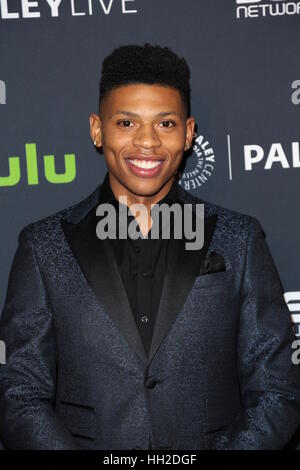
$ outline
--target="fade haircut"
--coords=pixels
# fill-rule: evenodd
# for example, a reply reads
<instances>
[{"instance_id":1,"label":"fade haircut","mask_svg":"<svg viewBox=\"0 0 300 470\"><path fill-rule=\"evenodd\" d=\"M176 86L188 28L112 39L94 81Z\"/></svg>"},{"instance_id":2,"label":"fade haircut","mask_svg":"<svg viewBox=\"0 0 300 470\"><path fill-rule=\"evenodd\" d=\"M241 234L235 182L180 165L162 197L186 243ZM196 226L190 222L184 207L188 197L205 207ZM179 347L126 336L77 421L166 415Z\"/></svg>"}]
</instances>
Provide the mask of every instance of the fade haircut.
<instances>
[{"instance_id":1,"label":"fade haircut","mask_svg":"<svg viewBox=\"0 0 300 470\"><path fill-rule=\"evenodd\" d=\"M181 95L187 116L190 116L190 70L186 60L182 57L178 57L170 48L146 43L142 46L138 45L125 45L114 49L112 53L103 60L99 94L99 111L103 99L111 91L120 86L132 84L153 84L171 87L178 90Z\"/></svg>"}]
</instances>

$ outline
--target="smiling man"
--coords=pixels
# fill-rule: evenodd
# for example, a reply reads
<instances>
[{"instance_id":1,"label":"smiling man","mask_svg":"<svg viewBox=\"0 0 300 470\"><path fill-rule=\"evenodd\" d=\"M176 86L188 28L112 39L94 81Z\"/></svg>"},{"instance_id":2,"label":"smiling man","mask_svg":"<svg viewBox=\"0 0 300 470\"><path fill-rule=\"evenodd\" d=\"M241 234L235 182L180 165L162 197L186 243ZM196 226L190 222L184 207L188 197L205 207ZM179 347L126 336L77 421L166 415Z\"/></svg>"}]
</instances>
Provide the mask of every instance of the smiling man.
<instances>
[{"instance_id":1,"label":"smiling man","mask_svg":"<svg viewBox=\"0 0 300 470\"><path fill-rule=\"evenodd\" d=\"M204 201L184 191L176 178L184 153L192 144L195 122L189 113L190 75L186 61L167 48L145 44L120 47L104 60L100 85L99 112L90 115L91 136L95 146L102 149L108 170L101 184L84 200L55 214L25 227L21 232L10 275L6 300L0 324L0 338L6 342L7 363L0 367L0 436L7 449L282 449L293 435L300 421L300 369L291 362L293 332L279 277L260 224L255 218ZM204 226L204 242L198 250L187 250L185 232L179 237L174 236L176 228L187 223L184 217L179 222L172 208L176 204L181 208L190 207L194 227L200 218ZM108 204L129 217L116 225L116 237L98 237L99 209ZM154 221L154 208L170 208L169 216ZM124 226L140 236L119 237ZM145 208L141 217L135 217L134 205ZM168 238L162 236L165 228L175 229ZM204 217L198 217L197 208L204 205ZM158 230L159 238L150 237L154 229Z\"/></svg>"}]
</instances>

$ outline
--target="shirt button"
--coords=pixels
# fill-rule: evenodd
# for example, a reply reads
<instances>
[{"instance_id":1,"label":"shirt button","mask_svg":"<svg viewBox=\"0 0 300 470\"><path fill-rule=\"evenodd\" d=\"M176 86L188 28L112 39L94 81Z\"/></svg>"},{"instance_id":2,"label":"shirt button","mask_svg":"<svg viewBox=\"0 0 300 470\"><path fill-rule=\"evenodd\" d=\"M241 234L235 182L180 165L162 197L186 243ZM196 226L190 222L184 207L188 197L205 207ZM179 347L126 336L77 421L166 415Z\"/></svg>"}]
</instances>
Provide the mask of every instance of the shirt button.
<instances>
[{"instance_id":1,"label":"shirt button","mask_svg":"<svg viewBox=\"0 0 300 470\"><path fill-rule=\"evenodd\" d=\"M141 317L142 324L143 323L147 323L149 319L148 320L148 316L144 315Z\"/></svg>"},{"instance_id":2,"label":"shirt button","mask_svg":"<svg viewBox=\"0 0 300 470\"><path fill-rule=\"evenodd\" d=\"M143 278L149 277L149 273L147 272L142 272L141 275Z\"/></svg>"},{"instance_id":3,"label":"shirt button","mask_svg":"<svg viewBox=\"0 0 300 470\"><path fill-rule=\"evenodd\" d=\"M152 377L149 378L148 377L145 384L147 388L151 389L155 387L157 382L156 383L156 379Z\"/></svg>"}]
</instances>

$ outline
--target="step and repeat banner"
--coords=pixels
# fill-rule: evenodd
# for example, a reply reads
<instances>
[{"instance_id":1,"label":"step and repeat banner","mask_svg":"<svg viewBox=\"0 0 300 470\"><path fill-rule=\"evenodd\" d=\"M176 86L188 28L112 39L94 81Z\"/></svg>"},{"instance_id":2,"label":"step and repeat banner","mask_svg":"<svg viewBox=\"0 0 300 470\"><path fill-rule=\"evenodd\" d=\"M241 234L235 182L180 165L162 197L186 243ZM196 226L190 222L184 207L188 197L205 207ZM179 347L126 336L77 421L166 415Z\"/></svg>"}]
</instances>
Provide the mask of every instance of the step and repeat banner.
<instances>
[{"instance_id":1,"label":"step and repeat banner","mask_svg":"<svg viewBox=\"0 0 300 470\"><path fill-rule=\"evenodd\" d=\"M193 194L220 205L254 216L260 221L281 278L296 334L300 341L300 59L300 1L260 0L0 0L0 190L1 228L0 313L4 304L9 273L20 230L26 225L84 199L101 182L106 172L104 157L96 152L89 135L88 114L97 111L99 82L102 60L119 45L151 43L169 47L189 62L192 78L192 115L196 118L198 137L180 179L182 187Z\"/></svg>"}]
</instances>

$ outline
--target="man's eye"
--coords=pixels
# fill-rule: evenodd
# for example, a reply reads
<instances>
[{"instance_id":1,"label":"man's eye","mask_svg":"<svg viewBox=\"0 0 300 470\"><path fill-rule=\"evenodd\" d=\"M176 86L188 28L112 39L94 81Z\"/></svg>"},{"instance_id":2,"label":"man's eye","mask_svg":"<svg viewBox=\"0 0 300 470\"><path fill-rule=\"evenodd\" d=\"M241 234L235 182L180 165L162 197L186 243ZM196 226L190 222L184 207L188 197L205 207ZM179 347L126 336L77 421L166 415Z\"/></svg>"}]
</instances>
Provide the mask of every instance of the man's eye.
<instances>
[{"instance_id":1,"label":"man's eye","mask_svg":"<svg viewBox=\"0 0 300 470\"><path fill-rule=\"evenodd\" d=\"M171 121L165 120L167 121L163 121L161 122L162 126L162 127L169 128L175 126L175 123L172 121Z\"/></svg>"},{"instance_id":2,"label":"man's eye","mask_svg":"<svg viewBox=\"0 0 300 470\"><path fill-rule=\"evenodd\" d=\"M123 127L129 127L131 126L129 125L133 123L129 120L124 120L120 121L117 123Z\"/></svg>"}]
</instances>

